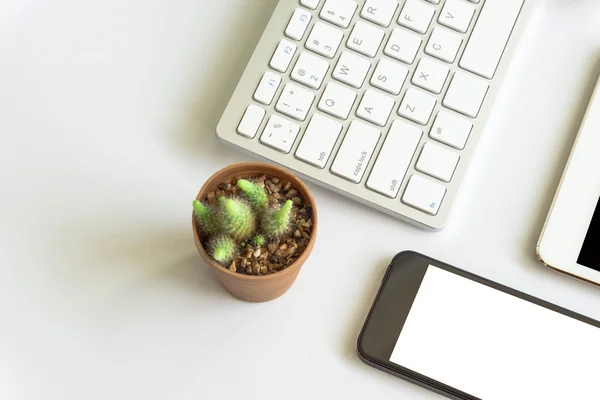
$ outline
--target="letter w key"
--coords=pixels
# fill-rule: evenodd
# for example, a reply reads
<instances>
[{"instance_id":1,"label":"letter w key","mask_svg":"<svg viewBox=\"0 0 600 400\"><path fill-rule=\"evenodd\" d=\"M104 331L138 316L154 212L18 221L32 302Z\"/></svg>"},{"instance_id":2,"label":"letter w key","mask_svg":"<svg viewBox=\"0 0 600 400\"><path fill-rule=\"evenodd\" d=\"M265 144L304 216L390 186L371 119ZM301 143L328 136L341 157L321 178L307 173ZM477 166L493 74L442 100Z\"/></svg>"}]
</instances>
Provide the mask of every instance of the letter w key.
<instances>
[{"instance_id":1,"label":"letter w key","mask_svg":"<svg viewBox=\"0 0 600 400\"><path fill-rule=\"evenodd\" d=\"M367 60L353 53L347 52L343 52L333 72L333 78L337 80L345 83L353 87L357 88L361 87L371 67L371 63Z\"/></svg>"}]
</instances>

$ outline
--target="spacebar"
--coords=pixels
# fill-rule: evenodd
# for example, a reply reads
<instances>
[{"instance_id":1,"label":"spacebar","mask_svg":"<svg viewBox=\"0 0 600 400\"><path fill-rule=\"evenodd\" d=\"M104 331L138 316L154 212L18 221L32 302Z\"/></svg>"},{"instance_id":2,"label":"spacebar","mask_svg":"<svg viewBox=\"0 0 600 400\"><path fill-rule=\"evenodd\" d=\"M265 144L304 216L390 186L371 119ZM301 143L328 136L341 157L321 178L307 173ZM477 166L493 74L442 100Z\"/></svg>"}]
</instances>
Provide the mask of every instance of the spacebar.
<instances>
[{"instance_id":1,"label":"spacebar","mask_svg":"<svg viewBox=\"0 0 600 400\"><path fill-rule=\"evenodd\" d=\"M462 57L460 61L459 66L464 69L491 80L494 75L518 17L523 4L524 0L486 0L476 25Z\"/></svg>"}]
</instances>

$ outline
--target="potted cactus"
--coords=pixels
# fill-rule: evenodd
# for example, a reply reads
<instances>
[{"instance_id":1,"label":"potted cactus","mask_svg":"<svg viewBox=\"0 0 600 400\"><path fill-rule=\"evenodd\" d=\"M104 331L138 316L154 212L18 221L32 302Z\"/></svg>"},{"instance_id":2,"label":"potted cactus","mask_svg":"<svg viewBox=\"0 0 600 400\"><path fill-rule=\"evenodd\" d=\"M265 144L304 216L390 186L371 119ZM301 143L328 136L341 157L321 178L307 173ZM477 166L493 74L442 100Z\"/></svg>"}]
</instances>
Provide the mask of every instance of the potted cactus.
<instances>
[{"instance_id":1,"label":"potted cactus","mask_svg":"<svg viewBox=\"0 0 600 400\"><path fill-rule=\"evenodd\" d=\"M297 177L278 167L260 163L245 163L230 166L218 172L208 180L193 203L193 228L196 245L202 257L216 273L225 288L240 299L256 302L271 300L286 292L295 280L300 269L312 250L316 238L317 216L314 200L308 189Z\"/></svg>"}]
</instances>

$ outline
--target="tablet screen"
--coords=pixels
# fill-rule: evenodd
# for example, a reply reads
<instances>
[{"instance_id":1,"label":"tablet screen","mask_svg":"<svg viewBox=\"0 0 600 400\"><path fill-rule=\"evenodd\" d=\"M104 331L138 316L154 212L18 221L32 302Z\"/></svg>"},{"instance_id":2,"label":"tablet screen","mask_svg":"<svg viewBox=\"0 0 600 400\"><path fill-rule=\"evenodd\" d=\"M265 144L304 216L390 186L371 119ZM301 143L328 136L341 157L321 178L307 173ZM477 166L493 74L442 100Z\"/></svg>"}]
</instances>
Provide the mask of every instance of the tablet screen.
<instances>
[{"instance_id":1,"label":"tablet screen","mask_svg":"<svg viewBox=\"0 0 600 400\"><path fill-rule=\"evenodd\" d=\"M549 399L600 399L600 388L597 384L597 363L600 358L600 329L593 326L433 266L429 266L391 356L390 361L476 397L488 400Z\"/></svg>"},{"instance_id":2,"label":"tablet screen","mask_svg":"<svg viewBox=\"0 0 600 400\"><path fill-rule=\"evenodd\" d=\"M583 246L579 255L577 263L584 266L600 271L600 251L597 247L600 242L600 199L597 205L588 230L585 239Z\"/></svg>"}]
</instances>

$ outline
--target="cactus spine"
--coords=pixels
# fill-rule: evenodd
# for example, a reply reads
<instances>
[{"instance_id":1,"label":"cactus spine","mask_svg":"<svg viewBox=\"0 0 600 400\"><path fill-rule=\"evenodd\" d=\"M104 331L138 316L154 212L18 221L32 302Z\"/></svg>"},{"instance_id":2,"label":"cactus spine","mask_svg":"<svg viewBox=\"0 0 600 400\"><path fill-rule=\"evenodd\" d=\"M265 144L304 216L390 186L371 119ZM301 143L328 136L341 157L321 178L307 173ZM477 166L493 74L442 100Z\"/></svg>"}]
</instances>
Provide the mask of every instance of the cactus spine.
<instances>
[{"instance_id":1,"label":"cactus spine","mask_svg":"<svg viewBox=\"0 0 600 400\"><path fill-rule=\"evenodd\" d=\"M291 212L293 204L291 200L287 200L282 207L265 213L263 217L262 226L264 233L271 237L280 237L286 232L289 226Z\"/></svg>"},{"instance_id":2,"label":"cactus spine","mask_svg":"<svg viewBox=\"0 0 600 400\"><path fill-rule=\"evenodd\" d=\"M265 236L261 234L257 234L253 239L253 243L258 247L262 247L266 244L266 240Z\"/></svg>"},{"instance_id":3,"label":"cactus spine","mask_svg":"<svg viewBox=\"0 0 600 400\"><path fill-rule=\"evenodd\" d=\"M230 237L226 236L219 236L211 240L210 245L209 244L212 257L218 262L223 265L228 264L233 258L235 254L236 250L236 244L234 240Z\"/></svg>"},{"instance_id":4,"label":"cactus spine","mask_svg":"<svg viewBox=\"0 0 600 400\"><path fill-rule=\"evenodd\" d=\"M219 197L219 210L218 214L219 220L223 233L227 234L237 241L243 241L252 237L256 231L256 225L255 216L248 204L244 201Z\"/></svg>"},{"instance_id":5,"label":"cactus spine","mask_svg":"<svg viewBox=\"0 0 600 400\"><path fill-rule=\"evenodd\" d=\"M209 234L213 234L219 232L219 226L216 214L212 209L206 206L196 199L193 203L193 207L196 219L203 232Z\"/></svg>"},{"instance_id":6,"label":"cactus spine","mask_svg":"<svg viewBox=\"0 0 600 400\"><path fill-rule=\"evenodd\" d=\"M251 206L256 210L264 210L268 205L268 198L265 192L262 188L255 184L251 182L246 180L241 179L237 181L237 185L247 199Z\"/></svg>"}]
</instances>

